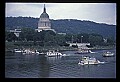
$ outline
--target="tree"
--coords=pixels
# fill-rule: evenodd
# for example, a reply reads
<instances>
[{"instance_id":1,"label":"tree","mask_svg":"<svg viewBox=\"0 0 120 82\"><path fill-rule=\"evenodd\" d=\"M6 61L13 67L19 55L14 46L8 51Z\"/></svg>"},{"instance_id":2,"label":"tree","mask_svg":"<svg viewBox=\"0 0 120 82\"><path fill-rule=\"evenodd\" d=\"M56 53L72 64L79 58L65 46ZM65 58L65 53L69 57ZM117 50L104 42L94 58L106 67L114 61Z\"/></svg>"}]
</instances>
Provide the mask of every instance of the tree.
<instances>
[{"instance_id":1,"label":"tree","mask_svg":"<svg viewBox=\"0 0 120 82\"><path fill-rule=\"evenodd\" d=\"M31 28L23 28L21 29L22 33L21 31L19 38L23 41L27 40L28 41L33 41L34 33L35 35L35 30Z\"/></svg>"},{"instance_id":2,"label":"tree","mask_svg":"<svg viewBox=\"0 0 120 82\"><path fill-rule=\"evenodd\" d=\"M66 42L64 35L61 35L57 34L54 39L55 43L59 45L61 45Z\"/></svg>"},{"instance_id":3,"label":"tree","mask_svg":"<svg viewBox=\"0 0 120 82\"><path fill-rule=\"evenodd\" d=\"M80 43L82 39L82 42L85 43L89 42L88 37L89 39L89 34L85 33L80 33L82 34L77 34L77 42Z\"/></svg>"},{"instance_id":4,"label":"tree","mask_svg":"<svg viewBox=\"0 0 120 82\"><path fill-rule=\"evenodd\" d=\"M14 33L12 32L6 32L5 36L6 35L5 37L7 41L16 41L18 39Z\"/></svg>"},{"instance_id":5,"label":"tree","mask_svg":"<svg viewBox=\"0 0 120 82\"><path fill-rule=\"evenodd\" d=\"M115 45L115 41L113 37L108 37L107 40L107 44L113 45L114 43Z\"/></svg>"},{"instance_id":6,"label":"tree","mask_svg":"<svg viewBox=\"0 0 120 82\"><path fill-rule=\"evenodd\" d=\"M72 35L71 34L67 34L66 36L65 34L65 38L66 42L71 42L72 38L71 40Z\"/></svg>"},{"instance_id":7,"label":"tree","mask_svg":"<svg viewBox=\"0 0 120 82\"><path fill-rule=\"evenodd\" d=\"M93 45L100 45L103 41L103 37L100 35L96 34L92 34L90 35L89 36L89 42Z\"/></svg>"}]
</instances>

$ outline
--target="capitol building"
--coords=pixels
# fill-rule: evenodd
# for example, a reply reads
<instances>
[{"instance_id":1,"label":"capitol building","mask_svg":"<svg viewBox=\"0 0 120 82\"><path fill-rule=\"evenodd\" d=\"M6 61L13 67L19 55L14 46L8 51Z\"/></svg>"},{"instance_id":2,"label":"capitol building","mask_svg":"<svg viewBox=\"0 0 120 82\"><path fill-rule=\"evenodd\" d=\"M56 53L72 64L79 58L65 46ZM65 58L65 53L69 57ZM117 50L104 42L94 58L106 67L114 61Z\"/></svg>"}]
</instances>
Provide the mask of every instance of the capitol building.
<instances>
[{"instance_id":1,"label":"capitol building","mask_svg":"<svg viewBox=\"0 0 120 82\"><path fill-rule=\"evenodd\" d=\"M40 16L38 23L38 29L36 29L36 31L41 32L43 30L50 30L55 32L55 30L53 29L51 29L51 22L49 18L49 16L46 12L45 3L44 6L43 12Z\"/></svg>"}]
</instances>

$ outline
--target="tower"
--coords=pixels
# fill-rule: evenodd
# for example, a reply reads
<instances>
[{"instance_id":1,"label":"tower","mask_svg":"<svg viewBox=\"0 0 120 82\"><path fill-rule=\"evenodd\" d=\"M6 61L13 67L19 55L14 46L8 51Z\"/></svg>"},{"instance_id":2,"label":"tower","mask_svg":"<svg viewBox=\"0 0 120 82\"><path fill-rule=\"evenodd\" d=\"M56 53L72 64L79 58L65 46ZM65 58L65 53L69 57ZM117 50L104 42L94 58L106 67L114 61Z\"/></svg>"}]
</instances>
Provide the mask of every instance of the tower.
<instances>
[{"instance_id":1,"label":"tower","mask_svg":"<svg viewBox=\"0 0 120 82\"><path fill-rule=\"evenodd\" d=\"M39 32L43 30L51 30L55 32L55 30L53 29L51 29L51 22L49 18L49 16L46 12L45 3L44 6L43 12L40 16L38 23L38 27L37 31Z\"/></svg>"}]
</instances>

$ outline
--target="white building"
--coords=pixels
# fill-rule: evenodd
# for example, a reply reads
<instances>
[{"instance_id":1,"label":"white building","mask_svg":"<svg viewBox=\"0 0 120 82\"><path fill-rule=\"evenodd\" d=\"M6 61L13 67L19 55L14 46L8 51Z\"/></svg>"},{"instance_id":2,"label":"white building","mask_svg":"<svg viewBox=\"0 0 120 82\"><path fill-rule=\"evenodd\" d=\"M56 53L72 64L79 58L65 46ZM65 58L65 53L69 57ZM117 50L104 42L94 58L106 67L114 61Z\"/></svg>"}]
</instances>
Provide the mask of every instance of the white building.
<instances>
[{"instance_id":1,"label":"white building","mask_svg":"<svg viewBox=\"0 0 120 82\"><path fill-rule=\"evenodd\" d=\"M44 9L42 14L40 16L38 23L38 29L36 29L36 31L41 32L43 30L51 30L55 32L55 30L53 29L51 29L51 22L49 18L49 16L46 12L46 9L44 4Z\"/></svg>"},{"instance_id":2,"label":"white building","mask_svg":"<svg viewBox=\"0 0 120 82\"><path fill-rule=\"evenodd\" d=\"M21 33L21 29L13 29L15 30L10 30L10 32L13 32L18 38L19 36L20 31Z\"/></svg>"}]
</instances>

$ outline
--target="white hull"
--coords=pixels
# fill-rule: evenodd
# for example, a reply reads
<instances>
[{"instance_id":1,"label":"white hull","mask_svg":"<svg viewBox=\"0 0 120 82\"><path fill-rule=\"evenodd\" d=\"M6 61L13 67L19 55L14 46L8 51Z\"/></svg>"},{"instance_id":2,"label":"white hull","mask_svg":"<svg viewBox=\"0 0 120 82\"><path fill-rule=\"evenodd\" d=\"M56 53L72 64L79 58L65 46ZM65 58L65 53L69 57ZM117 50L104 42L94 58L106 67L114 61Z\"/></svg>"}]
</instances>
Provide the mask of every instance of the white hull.
<instances>
[{"instance_id":1,"label":"white hull","mask_svg":"<svg viewBox=\"0 0 120 82\"><path fill-rule=\"evenodd\" d=\"M36 55L40 54L37 50L35 51L30 51L29 49L27 50L23 50L25 51L21 54L26 55L31 55L29 54L35 55L36 53Z\"/></svg>"},{"instance_id":2,"label":"white hull","mask_svg":"<svg viewBox=\"0 0 120 82\"><path fill-rule=\"evenodd\" d=\"M20 49L14 49L14 52L17 53L22 53L24 51Z\"/></svg>"},{"instance_id":3,"label":"white hull","mask_svg":"<svg viewBox=\"0 0 120 82\"><path fill-rule=\"evenodd\" d=\"M33 51L28 49L23 50L19 49L21 50L17 49L14 49L14 52L17 53L22 53L23 55L28 54L43 54L41 53L40 53L36 50Z\"/></svg>"},{"instance_id":4,"label":"white hull","mask_svg":"<svg viewBox=\"0 0 120 82\"><path fill-rule=\"evenodd\" d=\"M24 51L13 51L17 53L22 53Z\"/></svg>"},{"instance_id":5,"label":"white hull","mask_svg":"<svg viewBox=\"0 0 120 82\"><path fill-rule=\"evenodd\" d=\"M88 51L91 53L95 53L96 52L92 52L91 50Z\"/></svg>"},{"instance_id":6,"label":"white hull","mask_svg":"<svg viewBox=\"0 0 120 82\"><path fill-rule=\"evenodd\" d=\"M91 51L92 50L84 49L80 49L75 53L78 54L82 54L86 53L84 54L89 53L96 53Z\"/></svg>"},{"instance_id":7,"label":"white hull","mask_svg":"<svg viewBox=\"0 0 120 82\"><path fill-rule=\"evenodd\" d=\"M106 53L104 53L103 56L105 57L109 57L114 56L114 53L108 52Z\"/></svg>"},{"instance_id":8,"label":"white hull","mask_svg":"<svg viewBox=\"0 0 120 82\"><path fill-rule=\"evenodd\" d=\"M82 57L82 58L81 62L80 60L78 64L83 65L96 65L100 63L100 61L94 58L86 57Z\"/></svg>"},{"instance_id":9,"label":"white hull","mask_svg":"<svg viewBox=\"0 0 120 82\"><path fill-rule=\"evenodd\" d=\"M94 63L96 62L87 63L83 63L79 62L78 64L83 65L95 65L100 64L98 62Z\"/></svg>"},{"instance_id":10,"label":"white hull","mask_svg":"<svg viewBox=\"0 0 120 82\"><path fill-rule=\"evenodd\" d=\"M50 51L46 53L46 56L50 57L59 56L65 56L67 54L61 54L63 53L52 51Z\"/></svg>"}]
</instances>

